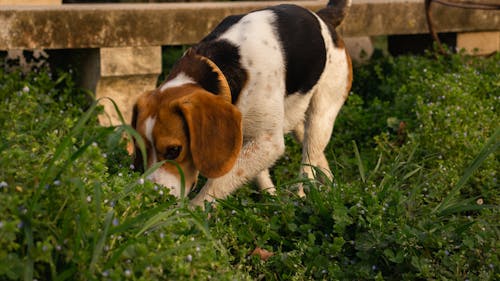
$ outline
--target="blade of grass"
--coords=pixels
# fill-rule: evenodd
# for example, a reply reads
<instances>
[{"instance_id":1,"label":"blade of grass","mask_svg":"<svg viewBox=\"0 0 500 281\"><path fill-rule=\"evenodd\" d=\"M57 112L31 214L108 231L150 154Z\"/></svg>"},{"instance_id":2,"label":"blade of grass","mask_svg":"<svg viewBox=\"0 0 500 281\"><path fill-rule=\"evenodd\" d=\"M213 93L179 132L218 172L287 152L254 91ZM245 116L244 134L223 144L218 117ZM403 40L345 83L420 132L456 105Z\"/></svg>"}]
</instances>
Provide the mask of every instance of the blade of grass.
<instances>
[{"instance_id":1,"label":"blade of grass","mask_svg":"<svg viewBox=\"0 0 500 281\"><path fill-rule=\"evenodd\" d=\"M110 229L109 234L115 234L125 232L139 225L140 224L142 225L144 221L146 221L150 219L155 215L164 210L172 206L172 204L163 204L156 207L142 211L141 213L134 217L126 220L124 222L117 226Z\"/></svg>"},{"instance_id":2,"label":"blade of grass","mask_svg":"<svg viewBox=\"0 0 500 281\"><path fill-rule=\"evenodd\" d=\"M419 172L422 168L423 167L418 166L418 167L411 171L407 173L403 176L403 181L407 181L406 180L414 175Z\"/></svg>"},{"instance_id":3,"label":"blade of grass","mask_svg":"<svg viewBox=\"0 0 500 281\"><path fill-rule=\"evenodd\" d=\"M135 235L136 238L143 234L145 232L153 228L158 225L171 223L177 219L181 218L186 215L179 214L175 214L177 210L173 209L172 209L157 214L153 216L147 221L145 222L143 226Z\"/></svg>"},{"instance_id":4,"label":"blade of grass","mask_svg":"<svg viewBox=\"0 0 500 281\"><path fill-rule=\"evenodd\" d=\"M122 124L123 125L127 124L127 123L124 118L118 106L115 101L111 98L107 97L104 97L97 99L97 103L98 103L103 100L107 100L111 102L115 110L115 111L118 115L119 119Z\"/></svg>"},{"instance_id":5,"label":"blade of grass","mask_svg":"<svg viewBox=\"0 0 500 281\"><path fill-rule=\"evenodd\" d=\"M33 255L34 247L33 230L32 228L30 219L27 217L23 219L23 224L25 237L27 244L27 255L25 265L26 265L23 270L24 272L24 280L27 281L33 281L34 263Z\"/></svg>"},{"instance_id":6,"label":"blade of grass","mask_svg":"<svg viewBox=\"0 0 500 281\"><path fill-rule=\"evenodd\" d=\"M95 182L94 185L94 193L95 211L95 215L97 218L101 217L101 207L102 203L101 199L102 193L101 187L99 183Z\"/></svg>"},{"instance_id":7,"label":"blade of grass","mask_svg":"<svg viewBox=\"0 0 500 281\"><path fill-rule=\"evenodd\" d=\"M357 162L359 172L363 183L366 183L366 177L364 165L363 165L359 150L357 145L355 141L353 140L352 142L355 155Z\"/></svg>"},{"instance_id":8,"label":"blade of grass","mask_svg":"<svg viewBox=\"0 0 500 281\"><path fill-rule=\"evenodd\" d=\"M89 271L91 275L95 272L95 268L99 258L104 248L105 243L112 220L114 216L114 211L108 211L105 218L102 232L100 234L98 237L97 243L96 243L92 252L92 258L89 267Z\"/></svg>"},{"instance_id":9,"label":"blade of grass","mask_svg":"<svg viewBox=\"0 0 500 281\"><path fill-rule=\"evenodd\" d=\"M116 195L115 196L112 201L118 201L124 198L129 195L132 191L138 187L138 186L137 182L131 182L123 188L123 190ZM147 170L142 174L141 178L144 179L146 178L165 163L165 161L161 161L154 164Z\"/></svg>"},{"instance_id":10,"label":"blade of grass","mask_svg":"<svg viewBox=\"0 0 500 281\"><path fill-rule=\"evenodd\" d=\"M97 102L102 101L100 100L106 99L110 101L112 103L115 110L118 115L119 119L122 124L120 127L135 140L136 143L139 147L140 152L142 156L143 162L143 167L147 167L147 162L146 147L144 142L142 138L139 133L126 122L118 106L114 100L108 97L104 97L102 98L97 100Z\"/></svg>"},{"instance_id":11,"label":"blade of grass","mask_svg":"<svg viewBox=\"0 0 500 281\"><path fill-rule=\"evenodd\" d=\"M483 147L479 153L471 163L465 170L464 173L455 186L443 200L440 204L437 205L433 212L439 214L446 213L448 208L456 208L455 204L452 203L456 198L460 191L468 180L487 158L491 154L497 150L500 144L500 127L495 130L495 131L488 141Z\"/></svg>"},{"instance_id":12,"label":"blade of grass","mask_svg":"<svg viewBox=\"0 0 500 281\"><path fill-rule=\"evenodd\" d=\"M383 154L381 153L380 153L375 167L370 173L369 178L368 176L369 180L372 176L375 176L378 172L381 166L383 158Z\"/></svg>"},{"instance_id":13,"label":"blade of grass","mask_svg":"<svg viewBox=\"0 0 500 281\"><path fill-rule=\"evenodd\" d=\"M75 226L74 241L84 241L84 243L72 243L72 251L76 253L80 252L82 248L87 242L87 235L86 230L87 232L86 224L89 220L88 212L88 206L86 198L85 185L81 179L73 179L72 183L78 191L80 199L80 203L78 207L78 211L77 215L75 219Z\"/></svg>"}]
</instances>

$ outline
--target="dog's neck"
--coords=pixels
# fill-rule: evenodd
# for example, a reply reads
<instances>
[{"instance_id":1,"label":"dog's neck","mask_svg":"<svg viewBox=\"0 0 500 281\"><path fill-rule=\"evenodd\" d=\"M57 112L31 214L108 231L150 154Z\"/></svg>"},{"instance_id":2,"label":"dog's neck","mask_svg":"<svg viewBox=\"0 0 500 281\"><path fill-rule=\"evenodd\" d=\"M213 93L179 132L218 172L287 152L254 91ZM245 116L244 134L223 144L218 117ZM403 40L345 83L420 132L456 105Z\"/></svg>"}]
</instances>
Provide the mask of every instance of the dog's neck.
<instances>
[{"instance_id":1,"label":"dog's neck","mask_svg":"<svg viewBox=\"0 0 500 281\"><path fill-rule=\"evenodd\" d=\"M231 89L225 76L219 67L210 59L204 56L196 54L192 49L189 49L179 61L174 66L171 72L167 78L166 83L176 77L181 73L182 73L192 79L201 87L207 91L220 96L227 100L229 102L231 102Z\"/></svg>"}]
</instances>

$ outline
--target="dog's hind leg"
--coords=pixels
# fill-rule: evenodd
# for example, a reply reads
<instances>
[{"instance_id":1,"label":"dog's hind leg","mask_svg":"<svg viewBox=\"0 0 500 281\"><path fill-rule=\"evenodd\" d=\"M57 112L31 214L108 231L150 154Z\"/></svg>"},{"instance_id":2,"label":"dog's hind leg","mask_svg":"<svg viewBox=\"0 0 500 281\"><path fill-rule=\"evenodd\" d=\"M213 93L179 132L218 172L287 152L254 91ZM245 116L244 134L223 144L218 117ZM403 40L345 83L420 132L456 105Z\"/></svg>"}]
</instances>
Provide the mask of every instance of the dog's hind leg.
<instances>
[{"instance_id":1,"label":"dog's hind leg","mask_svg":"<svg viewBox=\"0 0 500 281\"><path fill-rule=\"evenodd\" d=\"M301 174L305 174L309 178L315 178L314 167L318 168L331 180L333 176L330 170L324 151L330 139L336 118L347 97L350 86L350 82L347 78L348 66L346 62L344 65L346 69L344 79L339 79L338 74L332 71L325 73L325 79L318 86L312 97L311 102L307 111L304 130L304 137L303 141ZM304 195L302 187L299 187L298 195L302 196Z\"/></svg>"},{"instance_id":2,"label":"dog's hind leg","mask_svg":"<svg viewBox=\"0 0 500 281\"><path fill-rule=\"evenodd\" d=\"M318 168L331 180L332 176L324 151L329 142L335 120L344 102L342 93L338 98L332 98L330 93L316 92L312 99L306 116L304 136L302 144L302 159L301 174L306 176L311 179L315 178L314 167ZM298 192L301 197L304 194L301 186Z\"/></svg>"},{"instance_id":3,"label":"dog's hind leg","mask_svg":"<svg viewBox=\"0 0 500 281\"><path fill-rule=\"evenodd\" d=\"M293 136L297 142L301 145L303 144L304 136L304 122L303 120L294 128L293 132Z\"/></svg>"}]
</instances>

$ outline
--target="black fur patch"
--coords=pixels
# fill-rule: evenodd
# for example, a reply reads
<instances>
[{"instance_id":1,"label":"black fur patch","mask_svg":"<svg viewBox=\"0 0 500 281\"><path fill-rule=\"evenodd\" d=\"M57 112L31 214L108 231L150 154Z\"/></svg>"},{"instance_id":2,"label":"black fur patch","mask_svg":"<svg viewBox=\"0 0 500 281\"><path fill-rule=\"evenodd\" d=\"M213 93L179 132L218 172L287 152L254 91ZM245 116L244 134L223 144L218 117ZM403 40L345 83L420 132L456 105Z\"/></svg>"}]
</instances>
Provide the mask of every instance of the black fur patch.
<instances>
[{"instance_id":1,"label":"black fur patch","mask_svg":"<svg viewBox=\"0 0 500 281\"><path fill-rule=\"evenodd\" d=\"M240 63L240 56L238 47L224 40L211 41L206 38L216 36L211 33L197 45L193 47L194 52L210 59L218 66L226 78L231 91L232 103L235 104L247 80L247 73ZM213 33L217 34L222 32L221 30L215 29Z\"/></svg>"},{"instance_id":2,"label":"black fur patch","mask_svg":"<svg viewBox=\"0 0 500 281\"><path fill-rule=\"evenodd\" d=\"M246 14L241 14L243 15L235 15L229 16L223 19L221 23L218 24L216 28L201 41L202 43L212 41L216 39L224 33L231 27L239 21Z\"/></svg>"},{"instance_id":3,"label":"black fur patch","mask_svg":"<svg viewBox=\"0 0 500 281\"><path fill-rule=\"evenodd\" d=\"M325 44L321 32L321 28L318 19L306 9L293 5L284 4L268 8L277 15L277 30L282 43L286 68L286 88L287 94L292 94L297 92L306 93L317 83L324 69L326 61L326 55Z\"/></svg>"}]
</instances>

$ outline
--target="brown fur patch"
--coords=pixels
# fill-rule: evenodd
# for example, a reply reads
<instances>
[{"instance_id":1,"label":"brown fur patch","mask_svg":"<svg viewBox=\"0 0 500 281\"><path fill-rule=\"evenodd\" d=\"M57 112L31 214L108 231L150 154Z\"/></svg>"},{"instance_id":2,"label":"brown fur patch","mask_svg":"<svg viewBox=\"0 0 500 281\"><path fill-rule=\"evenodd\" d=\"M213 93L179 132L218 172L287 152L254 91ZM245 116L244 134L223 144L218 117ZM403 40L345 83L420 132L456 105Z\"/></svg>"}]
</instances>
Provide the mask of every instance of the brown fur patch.
<instances>
[{"instance_id":1,"label":"brown fur patch","mask_svg":"<svg viewBox=\"0 0 500 281\"><path fill-rule=\"evenodd\" d=\"M238 169L236 173L237 176L239 177L243 177L244 175L245 174L243 169Z\"/></svg>"},{"instance_id":2,"label":"brown fur patch","mask_svg":"<svg viewBox=\"0 0 500 281\"><path fill-rule=\"evenodd\" d=\"M347 62L348 64L348 74L346 90L344 97L347 98L351 89L352 85L353 75L352 63L351 58L347 51L348 50L345 50Z\"/></svg>"}]
</instances>

